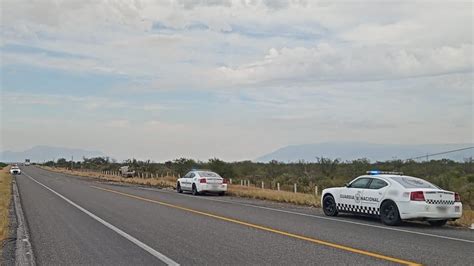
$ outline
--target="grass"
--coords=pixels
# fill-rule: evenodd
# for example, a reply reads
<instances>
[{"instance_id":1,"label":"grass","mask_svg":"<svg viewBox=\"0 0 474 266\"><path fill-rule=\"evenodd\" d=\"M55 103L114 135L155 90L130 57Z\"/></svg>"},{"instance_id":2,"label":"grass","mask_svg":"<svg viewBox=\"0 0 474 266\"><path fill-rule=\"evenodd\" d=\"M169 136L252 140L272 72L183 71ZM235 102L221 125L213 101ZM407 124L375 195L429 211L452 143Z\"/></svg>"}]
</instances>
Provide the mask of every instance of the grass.
<instances>
[{"instance_id":1,"label":"grass","mask_svg":"<svg viewBox=\"0 0 474 266\"><path fill-rule=\"evenodd\" d=\"M296 193L285 191L279 191L267 189L261 189L253 187L248 187L237 185L231 185L228 189L228 194L233 196L265 200L288 203L307 206L320 207L320 198L312 194Z\"/></svg>"},{"instance_id":2,"label":"grass","mask_svg":"<svg viewBox=\"0 0 474 266\"><path fill-rule=\"evenodd\" d=\"M11 198L11 176L9 173L9 167L3 167L0 171L0 244L8 237L9 230L8 225L9 227L9 209Z\"/></svg>"},{"instance_id":3,"label":"grass","mask_svg":"<svg viewBox=\"0 0 474 266\"><path fill-rule=\"evenodd\" d=\"M133 184L151 186L159 187L164 188L175 188L177 179L171 176L168 176L160 178L139 178L135 177L131 178L126 178L118 176L112 175L107 175L102 173L96 172L89 172L74 170L72 171L67 169L61 168L56 168L41 166L41 168L52 171L61 173L65 173L74 175L79 176L92 178L104 181L116 182Z\"/></svg>"},{"instance_id":4,"label":"grass","mask_svg":"<svg viewBox=\"0 0 474 266\"><path fill-rule=\"evenodd\" d=\"M280 191L235 185L230 185L227 194L233 196L279 202L305 206L320 207L320 197L313 194L296 193L285 191ZM73 171L62 168L41 167L45 169L57 172L98 179L105 181L117 182L142 185L164 188L170 188L174 189L176 186L176 178L169 176L161 178L126 178L94 172ZM451 225L469 227L474 223L474 210L464 209L462 218L450 223Z\"/></svg>"},{"instance_id":5,"label":"grass","mask_svg":"<svg viewBox=\"0 0 474 266\"><path fill-rule=\"evenodd\" d=\"M473 223L474 225L474 210L470 210L464 209L463 212L463 214L461 218L455 221L449 223L452 225L457 226L470 227Z\"/></svg>"}]
</instances>

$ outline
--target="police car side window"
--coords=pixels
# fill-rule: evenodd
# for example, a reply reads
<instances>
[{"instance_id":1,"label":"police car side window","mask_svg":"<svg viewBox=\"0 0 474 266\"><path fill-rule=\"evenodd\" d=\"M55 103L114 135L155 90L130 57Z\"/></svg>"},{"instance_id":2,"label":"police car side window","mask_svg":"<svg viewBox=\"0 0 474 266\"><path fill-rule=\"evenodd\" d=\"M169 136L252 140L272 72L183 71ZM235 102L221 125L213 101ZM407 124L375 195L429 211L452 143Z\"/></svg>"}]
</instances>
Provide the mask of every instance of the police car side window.
<instances>
[{"instance_id":1,"label":"police car side window","mask_svg":"<svg viewBox=\"0 0 474 266\"><path fill-rule=\"evenodd\" d=\"M349 187L352 188L367 188L367 186L371 179L369 178L361 178L351 183Z\"/></svg>"},{"instance_id":2,"label":"police car side window","mask_svg":"<svg viewBox=\"0 0 474 266\"><path fill-rule=\"evenodd\" d=\"M370 184L369 187L369 189L379 189L384 187L388 185L385 181L378 179L374 178Z\"/></svg>"},{"instance_id":3,"label":"police car side window","mask_svg":"<svg viewBox=\"0 0 474 266\"><path fill-rule=\"evenodd\" d=\"M195 177L195 173L193 173L188 177L190 178L194 178Z\"/></svg>"}]
</instances>

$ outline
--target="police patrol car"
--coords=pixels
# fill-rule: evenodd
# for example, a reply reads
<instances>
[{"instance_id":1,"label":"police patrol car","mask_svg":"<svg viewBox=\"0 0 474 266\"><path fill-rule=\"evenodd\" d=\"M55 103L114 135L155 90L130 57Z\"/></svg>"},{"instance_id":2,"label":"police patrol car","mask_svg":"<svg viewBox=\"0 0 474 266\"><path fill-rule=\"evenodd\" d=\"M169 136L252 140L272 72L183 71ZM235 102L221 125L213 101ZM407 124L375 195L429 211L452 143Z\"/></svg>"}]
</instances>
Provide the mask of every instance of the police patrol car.
<instances>
[{"instance_id":1,"label":"police patrol car","mask_svg":"<svg viewBox=\"0 0 474 266\"><path fill-rule=\"evenodd\" d=\"M359 176L350 182L344 187L339 187L324 189L322 193L322 204L324 213L329 216L336 216L339 212L378 216L384 224L391 225L397 225L403 220L422 220L427 221L434 226L442 226L449 220L455 220L461 217L462 213L462 205L459 194L454 192L444 190L422 179L404 175L398 172L368 171L367 175Z\"/></svg>"},{"instance_id":2,"label":"police patrol car","mask_svg":"<svg viewBox=\"0 0 474 266\"><path fill-rule=\"evenodd\" d=\"M196 195L208 192L214 193L218 193L220 195L224 195L227 190L227 181L218 174L214 172L206 170L192 170L182 177L177 180L177 187L176 185L177 192L181 193L184 191L190 191L194 195Z\"/></svg>"}]
</instances>

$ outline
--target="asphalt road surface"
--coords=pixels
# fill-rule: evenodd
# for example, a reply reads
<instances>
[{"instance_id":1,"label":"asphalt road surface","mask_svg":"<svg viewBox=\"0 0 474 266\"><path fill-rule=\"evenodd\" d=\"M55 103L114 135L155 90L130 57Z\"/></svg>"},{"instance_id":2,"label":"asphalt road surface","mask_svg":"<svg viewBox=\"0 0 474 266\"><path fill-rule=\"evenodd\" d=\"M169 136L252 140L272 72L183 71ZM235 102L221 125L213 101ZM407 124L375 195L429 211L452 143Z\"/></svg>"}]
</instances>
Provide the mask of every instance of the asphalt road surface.
<instances>
[{"instance_id":1,"label":"asphalt road surface","mask_svg":"<svg viewBox=\"0 0 474 266\"><path fill-rule=\"evenodd\" d=\"M229 197L207 196L194 196L187 194L179 194L172 191L106 183L47 171L33 166L22 167L24 173L16 178L37 264L42 265L100 264L105 265L137 265L182 264L238 265L281 264L287 265L328 264L375 265L386 264L471 265L474 261L474 230L447 227L435 228L419 223L407 223L397 227L386 227L375 219L354 217L349 215L332 218L323 216L320 210L289 205Z\"/></svg>"}]
</instances>

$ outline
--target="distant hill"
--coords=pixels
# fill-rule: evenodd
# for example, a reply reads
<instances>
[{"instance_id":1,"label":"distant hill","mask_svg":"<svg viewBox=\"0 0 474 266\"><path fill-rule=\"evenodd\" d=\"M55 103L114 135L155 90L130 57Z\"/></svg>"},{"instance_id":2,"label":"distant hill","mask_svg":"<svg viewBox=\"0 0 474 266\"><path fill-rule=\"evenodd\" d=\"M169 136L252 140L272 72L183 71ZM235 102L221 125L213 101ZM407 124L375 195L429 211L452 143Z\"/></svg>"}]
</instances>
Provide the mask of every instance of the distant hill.
<instances>
[{"instance_id":1,"label":"distant hill","mask_svg":"<svg viewBox=\"0 0 474 266\"><path fill-rule=\"evenodd\" d=\"M82 160L83 157L94 157L105 156L104 152L96 151L89 151L80 149L46 146L36 146L32 148L24 151L4 151L0 152L0 161L7 162L23 162L27 157L33 162L40 162L47 161L60 158L65 158L70 161L72 155L75 160Z\"/></svg>"},{"instance_id":2,"label":"distant hill","mask_svg":"<svg viewBox=\"0 0 474 266\"><path fill-rule=\"evenodd\" d=\"M316 157L337 158L344 160L353 160L362 158L366 158L372 161L383 161L397 159L406 159L433 153L438 153L446 151L468 147L473 147L474 143L460 144L433 144L411 145L378 144L354 142L327 142L329 143L310 144L286 146L256 159L259 162L266 162L274 160L285 162L295 162L302 160L312 162L316 160ZM465 158L474 157L474 149L470 149L463 151L447 154L430 157L430 159L440 159L444 158L462 162Z\"/></svg>"}]
</instances>

